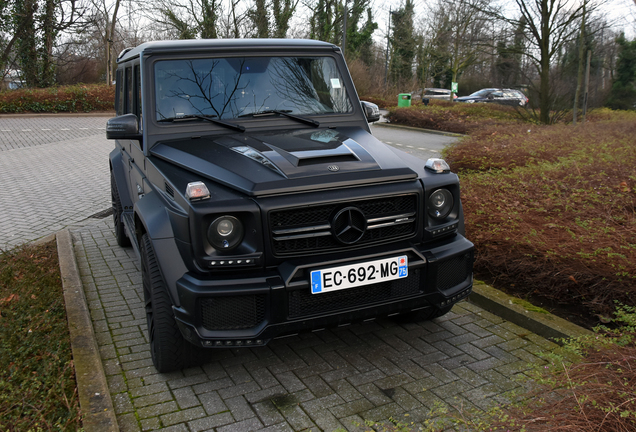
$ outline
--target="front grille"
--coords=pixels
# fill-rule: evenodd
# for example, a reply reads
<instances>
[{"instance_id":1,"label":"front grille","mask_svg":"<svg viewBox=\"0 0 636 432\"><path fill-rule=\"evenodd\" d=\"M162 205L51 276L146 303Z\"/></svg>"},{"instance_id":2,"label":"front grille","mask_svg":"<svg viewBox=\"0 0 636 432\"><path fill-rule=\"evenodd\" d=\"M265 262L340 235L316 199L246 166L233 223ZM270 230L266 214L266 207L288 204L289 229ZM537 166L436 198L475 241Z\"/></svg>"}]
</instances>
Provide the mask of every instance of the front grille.
<instances>
[{"instance_id":1,"label":"front grille","mask_svg":"<svg viewBox=\"0 0 636 432\"><path fill-rule=\"evenodd\" d=\"M436 285L438 289L443 291L454 287L465 281L472 273L473 269L473 252L458 256L442 262L438 265Z\"/></svg>"},{"instance_id":2,"label":"front grille","mask_svg":"<svg viewBox=\"0 0 636 432\"><path fill-rule=\"evenodd\" d=\"M211 331L226 330L236 330L253 328L262 323L265 318L265 313L266 295L225 296L208 298L199 300L199 314L201 317L201 323L204 328Z\"/></svg>"},{"instance_id":3,"label":"front grille","mask_svg":"<svg viewBox=\"0 0 636 432\"><path fill-rule=\"evenodd\" d=\"M338 240L332 233L332 218L340 210L346 207L353 207L361 211L366 219L367 228L363 235L355 244L356 246L389 241L410 236L416 233L418 216L418 202L417 195L413 194L339 203L333 203L308 207L279 210L272 211L269 215L270 232L272 233L272 245L274 253L279 256L291 255L301 252L312 252L334 250L349 246Z\"/></svg>"},{"instance_id":4,"label":"front grille","mask_svg":"<svg viewBox=\"0 0 636 432\"><path fill-rule=\"evenodd\" d=\"M290 291L288 297L290 318L308 316L352 308L357 308L376 303L389 301L421 293L421 269L409 270L409 277L365 286L318 294L311 294L309 289Z\"/></svg>"}]
</instances>

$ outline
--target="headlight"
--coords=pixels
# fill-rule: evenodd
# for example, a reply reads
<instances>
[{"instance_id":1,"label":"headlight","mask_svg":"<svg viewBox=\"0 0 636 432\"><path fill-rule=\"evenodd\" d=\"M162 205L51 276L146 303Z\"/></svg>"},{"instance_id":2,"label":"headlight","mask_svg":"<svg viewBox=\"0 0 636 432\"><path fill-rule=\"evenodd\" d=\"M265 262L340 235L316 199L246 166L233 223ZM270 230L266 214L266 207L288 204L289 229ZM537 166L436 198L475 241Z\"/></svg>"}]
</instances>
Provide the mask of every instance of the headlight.
<instances>
[{"instance_id":1,"label":"headlight","mask_svg":"<svg viewBox=\"0 0 636 432\"><path fill-rule=\"evenodd\" d=\"M240 244L243 239L244 230L241 222L236 218L232 216L221 216L213 221L208 230L208 239L211 245L218 250L231 250Z\"/></svg>"},{"instance_id":2,"label":"headlight","mask_svg":"<svg viewBox=\"0 0 636 432\"><path fill-rule=\"evenodd\" d=\"M443 219L447 217L453 209L454 203L453 197L450 191L446 189L438 189L431 194L428 200L428 207L429 214L433 217L437 219Z\"/></svg>"}]
</instances>

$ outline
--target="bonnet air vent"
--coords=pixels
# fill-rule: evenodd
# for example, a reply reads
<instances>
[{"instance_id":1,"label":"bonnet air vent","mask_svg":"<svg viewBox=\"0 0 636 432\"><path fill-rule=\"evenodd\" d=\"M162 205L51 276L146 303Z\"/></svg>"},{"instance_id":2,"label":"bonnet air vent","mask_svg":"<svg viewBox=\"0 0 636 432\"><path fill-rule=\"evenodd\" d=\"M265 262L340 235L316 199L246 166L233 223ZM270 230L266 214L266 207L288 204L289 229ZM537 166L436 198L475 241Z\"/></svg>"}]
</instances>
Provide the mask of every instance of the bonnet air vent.
<instances>
[{"instance_id":1,"label":"bonnet air vent","mask_svg":"<svg viewBox=\"0 0 636 432\"><path fill-rule=\"evenodd\" d=\"M174 199L174 190L166 181L164 184L165 188L165 192L173 199Z\"/></svg>"}]
</instances>

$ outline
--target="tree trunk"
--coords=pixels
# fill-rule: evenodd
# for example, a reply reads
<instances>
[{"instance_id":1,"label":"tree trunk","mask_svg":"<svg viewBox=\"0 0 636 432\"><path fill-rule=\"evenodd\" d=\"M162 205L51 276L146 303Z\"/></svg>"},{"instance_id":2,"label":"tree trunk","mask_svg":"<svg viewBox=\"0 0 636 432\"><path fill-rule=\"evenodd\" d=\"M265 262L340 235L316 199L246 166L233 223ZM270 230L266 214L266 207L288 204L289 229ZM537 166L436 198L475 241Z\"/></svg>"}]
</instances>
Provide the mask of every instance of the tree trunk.
<instances>
[{"instance_id":1,"label":"tree trunk","mask_svg":"<svg viewBox=\"0 0 636 432\"><path fill-rule=\"evenodd\" d=\"M113 81L113 70L114 66L113 61L112 47L113 43L118 11L120 4L120 0L117 0L114 8L112 17L106 28L106 51L107 49L106 58L106 79L108 86L112 85Z\"/></svg>"},{"instance_id":2,"label":"tree trunk","mask_svg":"<svg viewBox=\"0 0 636 432\"><path fill-rule=\"evenodd\" d=\"M540 111L540 122L544 124L550 124L551 95L550 88L550 34L549 30L550 20L550 12L549 5L547 0L542 0L541 5L541 31L540 60L540 69L539 73L540 77L540 101L539 105Z\"/></svg>"},{"instance_id":3,"label":"tree trunk","mask_svg":"<svg viewBox=\"0 0 636 432\"><path fill-rule=\"evenodd\" d=\"M577 122L577 118L581 88L583 81L583 76L584 62L583 58L585 51L585 7L584 5L583 19L582 19L579 42L579 59L578 72L573 111L573 122L574 126Z\"/></svg>"}]
</instances>

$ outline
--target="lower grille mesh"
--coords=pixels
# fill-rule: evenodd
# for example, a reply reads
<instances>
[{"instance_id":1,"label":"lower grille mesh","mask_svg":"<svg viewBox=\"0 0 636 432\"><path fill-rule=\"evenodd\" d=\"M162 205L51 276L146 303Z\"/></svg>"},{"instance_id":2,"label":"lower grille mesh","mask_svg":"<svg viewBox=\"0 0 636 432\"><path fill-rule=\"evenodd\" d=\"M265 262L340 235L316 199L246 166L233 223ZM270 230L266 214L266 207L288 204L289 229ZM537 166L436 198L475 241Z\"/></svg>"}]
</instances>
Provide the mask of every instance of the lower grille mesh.
<instances>
[{"instance_id":1,"label":"lower grille mesh","mask_svg":"<svg viewBox=\"0 0 636 432\"><path fill-rule=\"evenodd\" d=\"M366 286L318 294L311 294L309 289L296 290L289 293L289 314L290 318L342 310L353 307L360 307L383 301L387 301L417 294L421 292L421 269L410 270L407 278L394 280Z\"/></svg>"},{"instance_id":2,"label":"lower grille mesh","mask_svg":"<svg viewBox=\"0 0 636 432\"><path fill-rule=\"evenodd\" d=\"M463 255L455 257L440 263L438 267L437 280L437 288L443 291L451 288L465 281L469 277L473 270L473 253L468 253Z\"/></svg>"},{"instance_id":3,"label":"lower grille mesh","mask_svg":"<svg viewBox=\"0 0 636 432\"><path fill-rule=\"evenodd\" d=\"M232 296L201 299L199 302L199 310L202 322L202 326L206 329L211 331L222 330L236 330L253 328L262 323L265 317L265 307L267 295L261 295Z\"/></svg>"}]
</instances>

